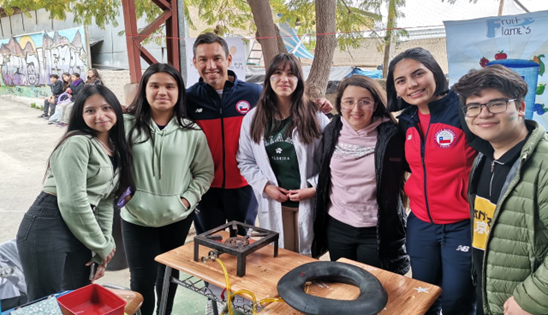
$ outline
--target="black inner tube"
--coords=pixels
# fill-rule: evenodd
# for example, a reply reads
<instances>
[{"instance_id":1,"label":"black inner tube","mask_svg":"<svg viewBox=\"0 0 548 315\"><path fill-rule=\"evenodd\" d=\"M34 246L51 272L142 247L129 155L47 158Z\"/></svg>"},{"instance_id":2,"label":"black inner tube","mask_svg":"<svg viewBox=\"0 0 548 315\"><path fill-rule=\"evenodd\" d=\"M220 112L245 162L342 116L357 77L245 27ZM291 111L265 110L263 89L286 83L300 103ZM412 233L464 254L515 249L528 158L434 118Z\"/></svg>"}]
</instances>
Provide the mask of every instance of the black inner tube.
<instances>
[{"instance_id":1,"label":"black inner tube","mask_svg":"<svg viewBox=\"0 0 548 315\"><path fill-rule=\"evenodd\" d=\"M373 315L379 313L386 305L388 300L388 296L385 289L376 277L362 268L352 265L344 263L325 261L320 261L302 265L292 270L282 277L278 283L277 289L280 296L286 303L295 309L303 313L313 315L352 315L356 314L365 315ZM323 281L345 283L359 287L360 293L358 297L354 300L339 300L319 297L308 294L304 291L305 283L314 280Z\"/></svg>"}]
</instances>

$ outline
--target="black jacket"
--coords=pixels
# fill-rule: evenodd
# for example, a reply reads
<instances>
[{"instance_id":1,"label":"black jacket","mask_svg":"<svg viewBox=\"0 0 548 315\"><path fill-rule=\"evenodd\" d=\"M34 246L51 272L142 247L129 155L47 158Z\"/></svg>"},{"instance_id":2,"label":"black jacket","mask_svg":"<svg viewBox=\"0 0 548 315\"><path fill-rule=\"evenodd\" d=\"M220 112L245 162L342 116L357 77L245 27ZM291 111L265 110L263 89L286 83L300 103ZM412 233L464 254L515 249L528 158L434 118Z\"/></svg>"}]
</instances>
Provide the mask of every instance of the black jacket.
<instances>
[{"instance_id":1,"label":"black jacket","mask_svg":"<svg viewBox=\"0 0 548 315\"><path fill-rule=\"evenodd\" d=\"M403 189L404 181L404 137L397 125L391 122L384 122L377 127L378 134L375 152L375 165L377 189L377 202L379 207L377 229L377 238L379 257L383 269L400 274L405 274L409 269L409 257L406 252L405 241L407 215L402 204L400 193ZM312 257L318 257L327 251L326 229L330 200L329 196L331 185L330 163L342 126L341 118L338 114L324 130L322 140L318 154L321 154L319 179L316 191L316 211L314 221L314 228L315 238L312 245Z\"/></svg>"},{"instance_id":2,"label":"black jacket","mask_svg":"<svg viewBox=\"0 0 548 315\"><path fill-rule=\"evenodd\" d=\"M54 84L51 85L51 91L53 96L57 97L61 94L63 93L63 85L61 80L57 80Z\"/></svg>"}]
</instances>

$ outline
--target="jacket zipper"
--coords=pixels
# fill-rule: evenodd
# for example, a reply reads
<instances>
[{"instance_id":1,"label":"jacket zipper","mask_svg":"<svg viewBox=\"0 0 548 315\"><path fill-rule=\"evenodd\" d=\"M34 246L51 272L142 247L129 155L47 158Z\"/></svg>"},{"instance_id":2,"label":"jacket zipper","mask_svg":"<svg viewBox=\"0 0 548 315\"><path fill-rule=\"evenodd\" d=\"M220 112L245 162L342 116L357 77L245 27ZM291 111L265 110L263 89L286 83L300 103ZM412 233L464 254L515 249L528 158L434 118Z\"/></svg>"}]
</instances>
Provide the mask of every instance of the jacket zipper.
<instances>
[{"instance_id":1,"label":"jacket zipper","mask_svg":"<svg viewBox=\"0 0 548 315\"><path fill-rule=\"evenodd\" d=\"M223 107L222 99L221 97L221 102L220 106L219 111L221 122L221 127L222 147L222 165L223 173L222 188L225 189L226 177L226 167L225 162L226 158L224 131L224 123L222 105Z\"/></svg>"},{"instance_id":2,"label":"jacket zipper","mask_svg":"<svg viewBox=\"0 0 548 315\"><path fill-rule=\"evenodd\" d=\"M492 194L492 186L494 175L494 170L495 164L503 165L504 164L497 161L498 160L493 160L491 163L491 167L490 169L491 173L491 177L489 187L489 194L490 198Z\"/></svg>"},{"instance_id":3,"label":"jacket zipper","mask_svg":"<svg viewBox=\"0 0 548 315\"><path fill-rule=\"evenodd\" d=\"M424 180L424 191L426 210L431 223L434 224L434 223L429 207L427 189L427 173L425 163L425 151L426 141L429 131L430 123L429 123L426 134L425 134L423 138L421 138L421 160L423 168ZM420 131L416 125L415 127L419 132L420 135Z\"/></svg>"}]
</instances>

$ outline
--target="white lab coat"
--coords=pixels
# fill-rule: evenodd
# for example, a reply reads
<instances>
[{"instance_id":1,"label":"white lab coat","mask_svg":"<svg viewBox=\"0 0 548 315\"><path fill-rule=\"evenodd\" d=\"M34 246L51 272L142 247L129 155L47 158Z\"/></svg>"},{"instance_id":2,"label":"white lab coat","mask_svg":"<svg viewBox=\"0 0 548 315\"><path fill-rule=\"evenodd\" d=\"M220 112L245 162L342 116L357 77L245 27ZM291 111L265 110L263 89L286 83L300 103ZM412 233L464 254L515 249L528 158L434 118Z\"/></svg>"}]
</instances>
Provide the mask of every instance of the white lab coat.
<instances>
[{"instance_id":1,"label":"white lab coat","mask_svg":"<svg viewBox=\"0 0 548 315\"><path fill-rule=\"evenodd\" d=\"M281 203L271 199L264 191L265 186L269 184L278 185L276 177L271 167L264 143L264 137L259 143L255 143L251 138L250 132L251 124L257 109L252 109L244 118L241 127L237 157L238 165L242 175L252 187L259 206L258 211L259 225L263 228L279 232L279 246L283 248L284 240ZM300 189L308 188L309 184L316 188L319 165L314 158L314 153L320 142L320 138L314 140L311 144L305 145L300 140L297 130L293 130L292 136L298 161L301 181ZM310 255L313 238L313 214L315 202L315 198L299 202L298 222L299 226L299 252L304 255ZM317 116L322 132L330 120L322 113L318 111Z\"/></svg>"}]
</instances>

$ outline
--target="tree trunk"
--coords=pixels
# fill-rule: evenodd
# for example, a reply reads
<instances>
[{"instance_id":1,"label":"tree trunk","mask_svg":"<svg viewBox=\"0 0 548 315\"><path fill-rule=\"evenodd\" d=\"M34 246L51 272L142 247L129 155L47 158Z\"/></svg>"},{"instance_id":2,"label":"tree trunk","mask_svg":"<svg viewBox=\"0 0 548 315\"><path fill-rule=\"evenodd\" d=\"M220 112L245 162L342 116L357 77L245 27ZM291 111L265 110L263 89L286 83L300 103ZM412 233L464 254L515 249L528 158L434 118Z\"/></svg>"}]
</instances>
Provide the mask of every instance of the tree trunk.
<instances>
[{"instance_id":1,"label":"tree trunk","mask_svg":"<svg viewBox=\"0 0 548 315\"><path fill-rule=\"evenodd\" d=\"M270 2L266 0L246 0L251 9L255 24L257 28L258 40L261 45L262 52L264 57L264 63L266 69L269 65L273 57L279 53L277 39L276 37L278 34L275 27L272 15L272 11L270 6Z\"/></svg>"},{"instance_id":2,"label":"tree trunk","mask_svg":"<svg viewBox=\"0 0 548 315\"><path fill-rule=\"evenodd\" d=\"M286 48L280 33L279 28L276 24L275 26L277 38L277 42L278 52L281 53L288 53L287 48Z\"/></svg>"},{"instance_id":3,"label":"tree trunk","mask_svg":"<svg viewBox=\"0 0 548 315\"><path fill-rule=\"evenodd\" d=\"M307 82L307 95L312 99L314 99L325 96L334 53L336 46L336 6L337 0L324 0L320 1L315 1L316 19L316 29L317 35L315 54L310 73Z\"/></svg>"},{"instance_id":4,"label":"tree trunk","mask_svg":"<svg viewBox=\"0 0 548 315\"><path fill-rule=\"evenodd\" d=\"M385 45L384 49L383 70L383 78L386 78L388 71L388 67L390 60L390 53L392 41L392 32L395 27L396 23L396 0L389 0L388 5L388 14L386 31L386 35L384 41L384 45Z\"/></svg>"}]
</instances>

